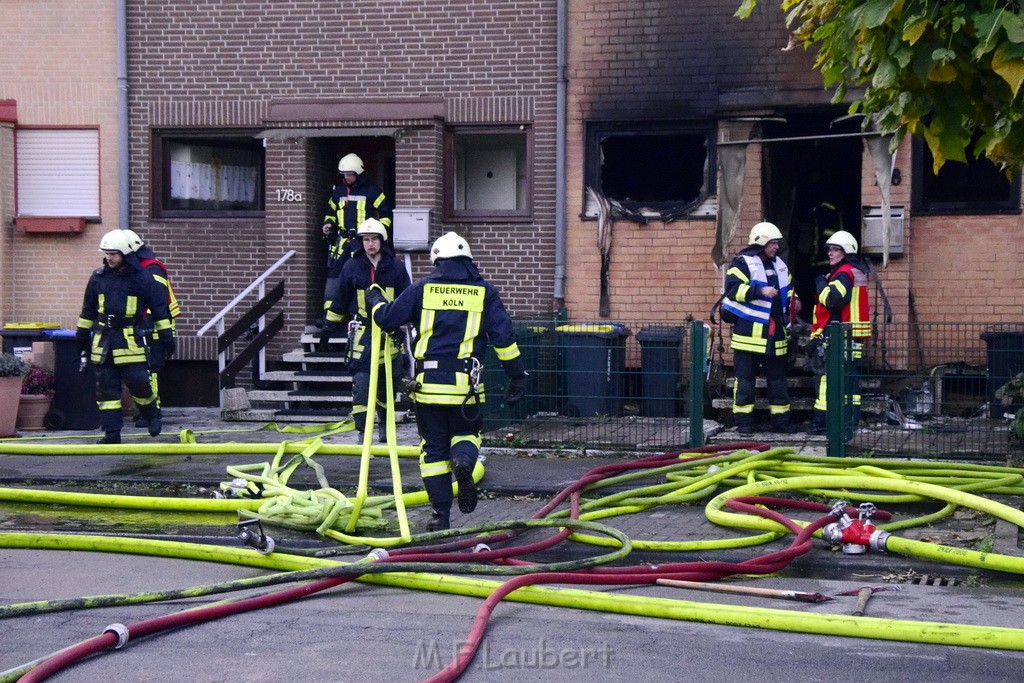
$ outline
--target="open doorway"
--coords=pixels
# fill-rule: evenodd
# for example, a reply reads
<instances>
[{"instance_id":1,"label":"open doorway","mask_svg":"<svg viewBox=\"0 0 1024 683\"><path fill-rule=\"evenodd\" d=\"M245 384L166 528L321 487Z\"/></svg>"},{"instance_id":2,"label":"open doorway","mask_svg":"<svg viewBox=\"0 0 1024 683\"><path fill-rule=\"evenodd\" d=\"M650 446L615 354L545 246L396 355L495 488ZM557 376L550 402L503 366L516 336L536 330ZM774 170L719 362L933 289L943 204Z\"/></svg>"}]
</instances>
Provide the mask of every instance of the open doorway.
<instances>
[{"instance_id":1,"label":"open doorway","mask_svg":"<svg viewBox=\"0 0 1024 683\"><path fill-rule=\"evenodd\" d=\"M346 154L355 153L362 159L366 177L383 191L393 206L395 202L395 139L390 136L340 136L336 137L311 137L306 140L308 153L307 186L310 195L306 200L307 219L310 225L307 239L310 294L307 301L307 314L311 321L323 315L323 301L322 292L326 275L326 266L328 243L322 238L320 229L327 211L332 186L342 181L337 169L339 161ZM393 242L393 236L389 232L389 241Z\"/></svg>"},{"instance_id":2,"label":"open doorway","mask_svg":"<svg viewBox=\"0 0 1024 683\"><path fill-rule=\"evenodd\" d=\"M777 224L785 239L786 249L782 254L792 273L797 294L805 304L815 301L815 278L829 271L824 245L829 236L838 230L847 230L860 242L861 212L862 139L850 137L797 140L765 143L763 151L762 182L765 219ZM784 111L785 121L763 122L764 139L813 137L860 132L860 118L837 120L843 113L838 110L816 111ZM800 316L809 323L814 306L805 305Z\"/></svg>"}]
</instances>

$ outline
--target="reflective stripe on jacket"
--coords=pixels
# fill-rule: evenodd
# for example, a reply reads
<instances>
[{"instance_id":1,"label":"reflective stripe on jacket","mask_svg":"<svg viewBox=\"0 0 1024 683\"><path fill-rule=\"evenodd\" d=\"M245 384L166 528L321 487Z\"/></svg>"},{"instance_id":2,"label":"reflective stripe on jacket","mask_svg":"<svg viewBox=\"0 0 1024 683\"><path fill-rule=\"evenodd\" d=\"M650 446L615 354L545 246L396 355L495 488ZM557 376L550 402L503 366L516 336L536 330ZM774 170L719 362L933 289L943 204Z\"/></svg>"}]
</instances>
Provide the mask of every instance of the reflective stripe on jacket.
<instances>
[{"instance_id":1,"label":"reflective stripe on jacket","mask_svg":"<svg viewBox=\"0 0 1024 683\"><path fill-rule=\"evenodd\" d=\"M525 370L511 321L496 289L481 277L472 262L464 258L440 259L430 275L415 283L392 303L378 305L373 312L374 320L385 330L394 330L406 323L413 322L418 330L413 352L418 368L416 379L422 386L412 396L419 403L459 406L465 402L471 405L485 400L482 382L473 387L471 373L455 369L459 360L465 361L465 367L472 367L474 359L482 363L489 341L509 377L524 377Z\"/></svg>"},{"instance_id":2,"label":"reflective stripe on jacket","mask_svg":"<svg viewBox=\"0 0 1024 683\"><path fill-rule=\"evenodd\" d=\"M856 340L870 337L872 332L868 292L868 277L866 272L846 258L829 275L826 286L819 292L813 315L811 336L819 336L830 322L837 317L839 321L852 323L852 335Z\"/></svg>"},{"instance_id":3,"label":"reflective stripe on jacket","mask_svg":"<svg viewBox=\"0 0 1024 683\"><path fill-rule=\"evenodd\" d=\"M786 355L788 348L788 341L784 322L787 318L793 293L791 277L788 268L781 258L776 257L768 270L761 256L761 247L756 245L744 250L735 257L726 274L725 291L722 307L736 315L738 319L733 326L731 336L731 349L776 356ZM761 297L761 289L767 285L779 289L778 297L770 299ZM775 321L774 335L769 333L773 317Z\"/></svg>"},{"instance_id":4,"label":"reflective stripe on jacket","mask_svg":"<svg viewBox=\"0 0 1024 683\"><path fill-rule=\"evenodd\" d=\"M147 362L143 337L146 331L140 327L147 309L151 312L153 332L163 339L173 338L173 331L166 296L155 281L139 267L128 265L116 270L105 265L92 274L86 288L83 305L77 325L78 329L91 332L92 338L90 361L98 365L110 360L117 365Z\"/></svg>"}]
</instances>

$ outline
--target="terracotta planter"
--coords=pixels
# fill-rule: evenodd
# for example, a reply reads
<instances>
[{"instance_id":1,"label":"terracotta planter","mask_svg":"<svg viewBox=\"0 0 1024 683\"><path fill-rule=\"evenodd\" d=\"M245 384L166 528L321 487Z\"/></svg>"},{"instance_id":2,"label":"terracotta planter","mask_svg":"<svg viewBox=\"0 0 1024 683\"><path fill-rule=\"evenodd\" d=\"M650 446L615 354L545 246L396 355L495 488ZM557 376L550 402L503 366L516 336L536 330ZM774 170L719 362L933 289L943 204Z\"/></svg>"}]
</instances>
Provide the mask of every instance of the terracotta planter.
<instances>
[{"instance_id":1,"label":"terracotta planter","mask_svg":"<svg viewBox=\"0 0 1024 683\"><path fill-rule=\"evenodd\" d=\"M52 405L52 397L44 395L28 394L21 394L17 413L17 429L25 431L42 431L44 427L44 419Z\"/></svg>"},{"instance_id":2,"label":"terracotta planter","mask_svg":"<svg viewBox=\"0 0 1024 683\"><path fill-rule=\"evenodd\" d=\"M0 377L0 437L10 437L16 435L15 425L21 396L22 377Z\"/></svg>"}]
</instances>

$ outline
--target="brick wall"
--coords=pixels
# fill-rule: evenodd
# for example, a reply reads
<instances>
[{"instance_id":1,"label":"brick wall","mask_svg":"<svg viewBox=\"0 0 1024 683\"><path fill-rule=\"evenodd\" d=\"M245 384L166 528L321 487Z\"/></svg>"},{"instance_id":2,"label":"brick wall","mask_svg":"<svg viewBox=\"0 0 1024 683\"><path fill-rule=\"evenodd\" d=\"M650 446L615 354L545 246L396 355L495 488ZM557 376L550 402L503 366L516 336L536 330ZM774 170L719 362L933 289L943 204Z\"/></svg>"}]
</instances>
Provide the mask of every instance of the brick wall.
<instances>
[{"instance_id":1,"label":"brick wall","mask_svg":"<svg viewBox=\"0 0 1024 683\"><path fill-rule=\"evenodd\" d=\"M286 268L290 332L320 307L322 268L318 231L326 200L323 178L314 177L325 160L315 158L311 138L302 143L269 141L267 149L267 209L265 219L241 222L152 220L149 199L149 144L153 127L263 127L269 103L298 100L347 102L386 98L442 98L452 123L524 122L535 129L533 221L445 225L442 221L442 122L417 121L395 142L397 195L402 206L420 206L434 209L433 237L454 228L470 239L481 271L502 289L511 312L523 316L550 309L553 276L555 0L514 0L499 4L482 0L411 3L400 1L331 3L306 1L262 3L141 0L133 3L129 16L132 123L132 219L173 269L176 287L183 302L182 331L191 331L288 248L299 252ZM300 188L305 183L305 202L276 205L274 187ZM424 275L430 265L424 254L413 256L414 276ZM372 125L366 121L293 122L315 126ZM373 126L395 124L383 105Z\"/></svg>"},{"instance_id":2,"label":"brick wall","mask_svg":"<svg viewBox=\"0 0 1024 683\"><path fill-rule=\"evenodd\" d=\"M729 118L769 114L782 108L827 105L830 97L812 66L813 56L802 49L783 50L788 40L783 17L776 4L761 2L751 18L742 22L731 15L739 4L709 1L625 3L609 0L571 0L569 23L570 54L567 209L568 219L567 308L574 319L598 319L600 255L596 243L597 221L580 219L584 192L584 126L587 121L717 120L720 139L747 139L751 126ZM1024 247L1019 237L1020 215L972 217L909 217L905 232L906 256L893 258L880 275L898 321L1021 320L1020 306L1014 295L1021 283L1016 275ZM723 275L710 261L715 219L693 218L665 224L655 221L645 226L623 220L615 222L611 262L611 318L680 321L690 315L702 319L719 294ZM763 219L761 146L748 146L746 172L739 227L727 252L732 255L745 246L749 226ZM909 142L905 141L896 158L904 182L892 188L892 203L910 207L911 170ZM880 204L870 158L865 151L862 162L862 204ZM882 303L872 291L872 304Z\"/></svg>"},{"instance_id":3,"label":"brick wall","mask_svg":"<svg viewBox=\"0 0 1024 683\"><path fill-rule=\"evenodd\" d=\"M81 235L24 234L17 232L11 222L15 214L13 130L7 129L0 147L0 221L2 262L0 266L0 324L15 321L51 321L73 328L81 307L82 294L90 273L102 263L97 250L100 237L108 230L118 227L118 166L114 3L98 0L85 0L76 3L54 2L5 3L0 14L0 32L4 37L0 60L0 100L15 100L18 126L97 126L100 140L100 223L90 223Z\"/></svg>"}]
</instances>

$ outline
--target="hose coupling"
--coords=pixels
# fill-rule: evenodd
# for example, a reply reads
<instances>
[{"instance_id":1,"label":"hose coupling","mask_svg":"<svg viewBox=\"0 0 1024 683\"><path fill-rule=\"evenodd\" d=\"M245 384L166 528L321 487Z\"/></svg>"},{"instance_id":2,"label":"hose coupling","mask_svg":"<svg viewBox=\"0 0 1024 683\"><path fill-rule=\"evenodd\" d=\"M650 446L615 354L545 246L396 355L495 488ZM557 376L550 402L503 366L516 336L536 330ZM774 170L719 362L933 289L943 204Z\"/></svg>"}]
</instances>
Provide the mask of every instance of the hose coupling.
<instances>
[{"instance_id":1,"label":"hose coupling","mask_svg":"<svg viewBox=\"0 0 1024 683\"><path fill-rule=\"evenodd\" d=\"M117 636L117 643L111 647L114 649L121 649L128 643L129 637L129 630L123 623L113 623L104 628L104 633L111 632Z\"/></svg>"},{"instance_id":2,"label":"hose coupling","mask_svg":"<svg viewBox=\"0 0 1024 683\"><path fill-rule=\"evenodd\" d=\"M846 502L840 501L833 505L831 515L840 517L836 521L825 526L822 530L822 538L832 545L841 545L843 554L863 554L870 548L877 551L885 551L889 533L877 529L870 521L877 509L873 503L862 503L859 507L858 519L854 520L845 512Z\"/></svg>"},{"instance_id":3,"label":"hose coupling","mask_svg":"<svg viewBox=\"0 0 1024 683\"><path fill-rule=\"evenodd\" d=\"M889 532L882 530L877 530L870 536L870 543L871 549L880 552L887 552L887 543L891 535Z\"/></svg>"},{"instance_id":4,"label":"hose coupling","mask_svg":"<svg viewBox=\"0 0 1024 683\"><path fill-rule=\"evenodd\" d=\"M242 520L237 524L238 532L237 537L243 544L256 550L262 554L270 554L274 549L275 544L273 539L266 535L259 519Z\"/></svg>"},{"instance_id":5,"label":"hose coupling","mask_svg":"<svg viewBox=\"0 0 1024 683\"><path fill-rule=\"evenodd\" d=\"M378 561L383 560L390 556L389 552L383 548L377 548L368 553L367 558L374 561Z\"/></svg>"},{"instance_id":6,"label":"hose coupling","mask_svg":"<svg viewBox=\"0 0 1024 683\"><path fill-rule=\"evenodd\" d=\"M488 545L483 543L478 543L473 549L473 553L490 552L492 548Z\"/></svg>"}]
</instances>

